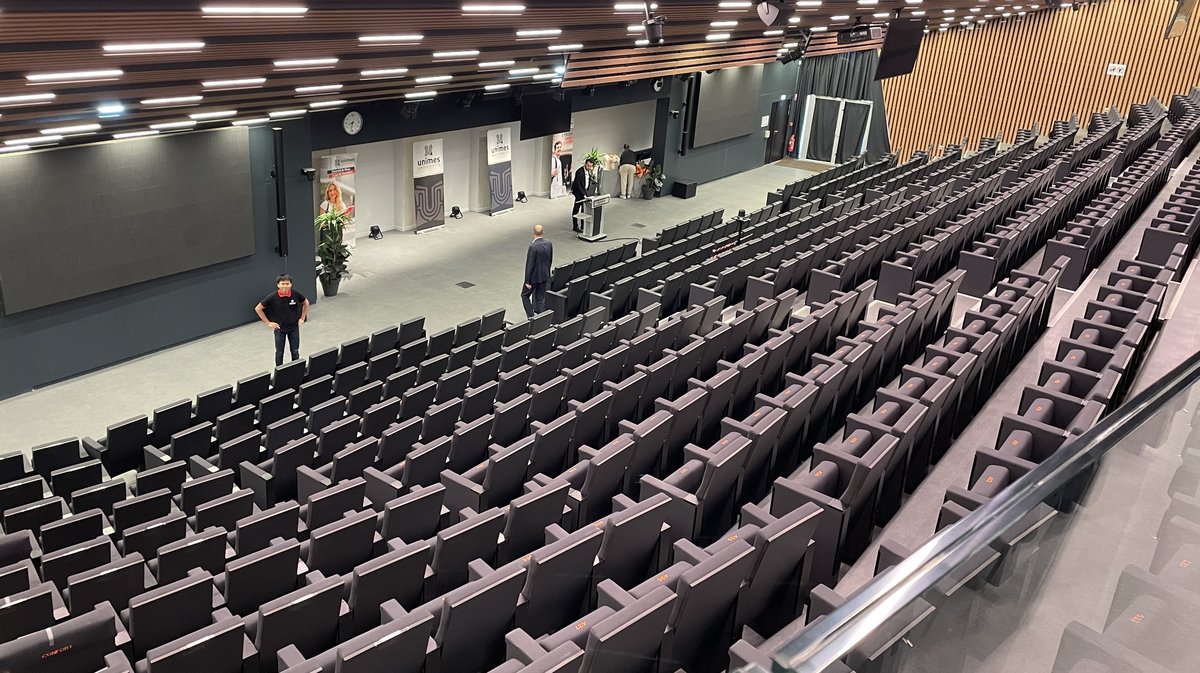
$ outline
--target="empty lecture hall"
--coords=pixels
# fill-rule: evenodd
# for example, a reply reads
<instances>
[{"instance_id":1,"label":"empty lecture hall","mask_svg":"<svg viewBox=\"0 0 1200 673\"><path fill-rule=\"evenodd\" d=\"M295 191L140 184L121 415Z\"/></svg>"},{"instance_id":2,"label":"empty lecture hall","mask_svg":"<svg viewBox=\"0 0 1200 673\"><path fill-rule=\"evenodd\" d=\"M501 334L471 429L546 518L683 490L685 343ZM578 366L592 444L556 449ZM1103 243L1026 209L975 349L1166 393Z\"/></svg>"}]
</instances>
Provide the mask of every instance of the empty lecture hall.
<instances>
[{"instance_id":1,"label":"empty lecture hall","mask_svg":"<svg viewBox=\"0 0 1200 673\"><path fill-rule=\"evenodd\" d=\"M0 673L1196 673L1200 646L1200 78L1200 0L523 0L0 0L0 182L6 197L0 218Z\"/></svg>"}]
</instances>

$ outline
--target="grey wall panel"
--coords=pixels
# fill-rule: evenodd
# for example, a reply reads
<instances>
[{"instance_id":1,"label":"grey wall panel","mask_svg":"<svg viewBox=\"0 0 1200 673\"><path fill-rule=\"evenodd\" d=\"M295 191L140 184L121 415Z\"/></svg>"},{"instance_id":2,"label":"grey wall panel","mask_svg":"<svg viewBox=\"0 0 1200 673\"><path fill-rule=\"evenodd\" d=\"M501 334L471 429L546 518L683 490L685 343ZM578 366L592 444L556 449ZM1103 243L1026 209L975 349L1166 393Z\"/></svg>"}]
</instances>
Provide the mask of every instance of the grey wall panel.
<instances>
[{"instance_id":1,"label":"grey wall panel","mask_svg":"<svg viewBox=\"0 0 1200 673\"><path fill-rule=\"evenodd\" d=\"M283 260L275 252L276 236L272 138L270 128L251 128L249 138L249 185L253 222L254 255L14 315L0 317L0 398L13 396L33 388L256 320L252 307L273 288L275 274L289 272L296 278L296 287L313 301L317 299L312 259L314 247L312 186L298 169L310 165L312 151L307 119L276 124L284 129L288 222L291 257ZM264 334L264 353L270 352L270 334Z\"/></svg>"},{"instance_id":2,"label":"grey wall panel","mask_svg":"<svg viewBox=\"0 0 1200 673\"><path fill-rule=\"evenodd\" d=\"M5 314L10 315L255 254L255 242L251 199L249 129L239 127L44 151L0 158L0 183L22 198L10 200L0 221L0 292Z\"/></svg>"},{"instance_id":3,"label":"grey wall panel","mask_svg":"<svg viewBox=\"0 0 1200 673\"><path fill-rule=\"evenodd\" d=\"M699 95L696 111L693 146L700 147L753 134L760 127L757 106L752 104L761 92L764 66L760 64L718 70L712 73L698 73Z\"/></svg>"}]
</instances>

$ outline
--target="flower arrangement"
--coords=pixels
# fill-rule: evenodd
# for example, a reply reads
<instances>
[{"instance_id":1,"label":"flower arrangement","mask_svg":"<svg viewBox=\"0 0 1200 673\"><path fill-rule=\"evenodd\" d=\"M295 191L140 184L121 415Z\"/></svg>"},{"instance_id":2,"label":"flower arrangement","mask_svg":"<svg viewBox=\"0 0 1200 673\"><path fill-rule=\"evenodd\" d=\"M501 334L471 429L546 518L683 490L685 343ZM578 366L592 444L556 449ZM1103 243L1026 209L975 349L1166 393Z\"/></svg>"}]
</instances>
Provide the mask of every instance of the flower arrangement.
<instances>
[{"instance_id":1,"label":"flower arrangement","mask_svg":"<svg viewBox=\"0 0 1200 673\"><path fill-rule=\"evenodd\" d=\"M635 165L635 177L644 178L650 173L650 166L651 160L647 159L636 164Z\"/></svg>"}]
</instances>

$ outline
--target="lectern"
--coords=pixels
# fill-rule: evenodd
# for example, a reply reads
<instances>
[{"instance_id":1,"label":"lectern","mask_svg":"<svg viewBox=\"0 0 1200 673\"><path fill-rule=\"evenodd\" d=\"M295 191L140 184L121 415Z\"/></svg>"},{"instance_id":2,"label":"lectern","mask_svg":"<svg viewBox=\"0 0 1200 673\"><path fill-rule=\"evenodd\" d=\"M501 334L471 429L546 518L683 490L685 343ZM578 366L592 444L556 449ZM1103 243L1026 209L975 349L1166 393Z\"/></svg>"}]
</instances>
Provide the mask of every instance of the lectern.
<instances>
[{"instance_id":1,"label":"lectern","mask_svg":"<svg viewBox=\"0 0 1200 673\"><path fill-rule=\"evenodd\" d=\"M574 218L580 221L582 231L578 234L578 238L589 242L593 242L605 239L606 235L603 230L602 218L603 208L611 200L611 196L607 194L603 194L586 197L584 201L584 210Z\"/></svg>"}]
</instances>

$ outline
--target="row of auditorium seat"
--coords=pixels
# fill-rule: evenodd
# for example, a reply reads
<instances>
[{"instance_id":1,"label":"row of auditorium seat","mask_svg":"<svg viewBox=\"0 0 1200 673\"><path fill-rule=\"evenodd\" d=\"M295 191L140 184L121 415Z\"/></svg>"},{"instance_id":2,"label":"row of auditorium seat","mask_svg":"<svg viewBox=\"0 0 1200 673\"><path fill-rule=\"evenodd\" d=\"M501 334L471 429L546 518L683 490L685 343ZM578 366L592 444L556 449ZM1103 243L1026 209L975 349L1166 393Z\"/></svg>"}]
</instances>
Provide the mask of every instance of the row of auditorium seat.
<instances>
[{"instance_id":1,"label":"row of auditorium seat","mask_svg":"<svg viewBox=\"0 0 1200 673\"><path fill-rule=\"evenodd\" d=\"M831 168L786 184L782 188L767 192L767 205L777 201L783 203L789 203L793 195L802 194L819 185L838 179L860 170L875 170L867 166L865 155L859 155L849 159L845 162ZM878 170L883 170L894 164L895 155L886 155L878 165Z\"/></svg>"}]
</instances>

